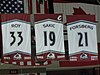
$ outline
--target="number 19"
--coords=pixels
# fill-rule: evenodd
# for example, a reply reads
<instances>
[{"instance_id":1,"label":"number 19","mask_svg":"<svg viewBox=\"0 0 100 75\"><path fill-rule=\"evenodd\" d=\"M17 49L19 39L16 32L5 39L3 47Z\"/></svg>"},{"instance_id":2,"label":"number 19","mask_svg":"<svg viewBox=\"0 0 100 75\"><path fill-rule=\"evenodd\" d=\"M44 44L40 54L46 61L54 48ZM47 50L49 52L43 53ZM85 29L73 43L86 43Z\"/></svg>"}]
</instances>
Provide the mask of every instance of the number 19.
<instances>
[{"instance_id":1,"label":"number 19","mask_svg":"<svg viewBox=\"0 0 100 75\"><path fill-rule=\"evenodd\" d=\"M55 43L55 33L52 31L50 31L49 34L50 46L53 46ZM47 41L48 43L47 36L47 31L44 31L44 46L47 46Z\"/></svg>"}]
</instances>

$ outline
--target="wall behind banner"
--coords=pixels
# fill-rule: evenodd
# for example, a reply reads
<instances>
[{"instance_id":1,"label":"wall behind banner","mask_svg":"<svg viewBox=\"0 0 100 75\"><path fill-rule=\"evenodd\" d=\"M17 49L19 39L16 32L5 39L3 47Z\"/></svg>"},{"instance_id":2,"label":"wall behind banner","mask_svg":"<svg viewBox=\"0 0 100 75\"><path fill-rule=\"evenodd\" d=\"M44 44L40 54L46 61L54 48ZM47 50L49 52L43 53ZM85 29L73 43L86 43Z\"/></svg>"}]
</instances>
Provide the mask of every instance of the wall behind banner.
<instances>
[{"instance_id":1,"label":"wall behind banner","mask_svg":"<svg viewBox=\"0 0 100 75\"><path fill-rule=\"evenodd\" d=\"M100 26L99 23L100 25L100 13L99 15L100 10L100 6L98 5L89 4L81 3L65 3L55 2L54 5L54 13L63 13L64 17L66 15L95 15L96 16L97 30L97 39L99 43L100 41L100 37L99 32L100 34L100 28L99 30ZM63 17L64 18L63 22L66 23L66 19L67 18ZM65 28L67 27L64 27L65 31L66 29ZM86 12L85 13L85 14L82 13ZM66 40L67 40L67 39L66 38Z\"/></svg>"},{"instance_id":2,"label":"wall behind banner","mask_svg":"<svg viewBox=\"0 0 100 75\"><path fill-rule=\"evenodd\" d=\"M100 22L99 19L100 21L100 13L99 15L100 10L100 6L98 5L89 4L81 3L74 3L73 1L73 3L62 0L53 0L54 2L53 3L54 9L54 13L59 13L63 14L63 16L76 14L77 15L82 15L83 14L84 16L83 12L84 12L88 15L95 15L96 16L97 28L97 32L98 36L97 34L98 42L100 42L100 34L99 36L100 29L99 31L100 25L99 26ZM48 9L46 8L48 8L47 3L43 2L44 3L38 3L38 0L33 0L32 3L32 13L35 14L37 13L44 14L48 13ZM66 23L66 17L63 17L63 23ZM66 30L66 26L65 25L64 30ZM67 40L67 36L65 36L66 39L64 40ZM46 1L48 0L44 0Z\"/></svg>"}]
</instances>

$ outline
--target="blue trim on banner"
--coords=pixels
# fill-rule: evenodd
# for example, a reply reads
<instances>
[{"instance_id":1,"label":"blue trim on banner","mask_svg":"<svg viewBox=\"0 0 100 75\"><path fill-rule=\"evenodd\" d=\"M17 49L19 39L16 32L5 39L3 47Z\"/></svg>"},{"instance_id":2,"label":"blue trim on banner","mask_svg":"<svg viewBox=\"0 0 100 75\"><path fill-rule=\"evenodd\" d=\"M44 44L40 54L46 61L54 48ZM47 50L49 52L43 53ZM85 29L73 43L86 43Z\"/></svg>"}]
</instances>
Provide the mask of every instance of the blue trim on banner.
<instances>
[{"instance_id":1,"label":"blue trim on banner","mask_svg":"<svg viewBox=\"0 0 100 75\"><path fill-rule=\"evenodd\" d=\"M66 26L72 25L77 23L82 22L94 25L96 25L96 23L94 22L83 20L77 20L79 21L70 22L72 23L67 23Z\"/></svg>"}]
</instances>

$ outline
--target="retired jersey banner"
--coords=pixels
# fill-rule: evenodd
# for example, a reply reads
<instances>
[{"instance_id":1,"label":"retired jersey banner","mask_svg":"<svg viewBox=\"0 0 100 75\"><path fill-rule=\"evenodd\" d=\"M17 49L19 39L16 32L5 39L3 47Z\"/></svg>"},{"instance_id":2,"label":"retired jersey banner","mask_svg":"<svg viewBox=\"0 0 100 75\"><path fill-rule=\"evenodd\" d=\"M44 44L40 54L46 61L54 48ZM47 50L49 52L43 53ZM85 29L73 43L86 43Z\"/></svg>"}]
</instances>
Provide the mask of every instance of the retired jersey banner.
<instances>
[{"instance_id":1,"label":"retired jersey banner","mask_svg":"<svg viewBox=\"0 0 100 75\"><path fill-rule=\"evenodd\" d=\"M73 16L69 15L68 17L67 15L67 23L68 21L67 25L68 37L69 51L70 59L71 61L86 60L98 60L98 56L97 41L96 29L95 16L93 15L77 15Z\"/></svg>"},{"instance_id":2,"label":"retired jersey banner","mask_svg":"<svg viewBox=\"0 0 100 75\"><path fill-rule=\"evenodd\" d=\"M24 14L2 14L1 17L1 21L2 33L2 37L3 41L2 39L3 47L3 62L6 63L21 65L25 65L26 62L28 64L26 65L31 65L31 61L25 62L23 61L31 60L31 30L30 19L30 15Z\"/></svg>"},{"instance_id":3,"label":"retired jersey banner","mask_svg":"<svg viewBox=\"0 0 100 75\"><path fill-rule=\"evenodd\" d=\"M35 23L35 29L36 45L36 51L37 59L58 59L56 60L64 59L65 57L64 41L63 30L62 15L63 14L36 14L34 15Z\"/></svg>"}]
</instances>

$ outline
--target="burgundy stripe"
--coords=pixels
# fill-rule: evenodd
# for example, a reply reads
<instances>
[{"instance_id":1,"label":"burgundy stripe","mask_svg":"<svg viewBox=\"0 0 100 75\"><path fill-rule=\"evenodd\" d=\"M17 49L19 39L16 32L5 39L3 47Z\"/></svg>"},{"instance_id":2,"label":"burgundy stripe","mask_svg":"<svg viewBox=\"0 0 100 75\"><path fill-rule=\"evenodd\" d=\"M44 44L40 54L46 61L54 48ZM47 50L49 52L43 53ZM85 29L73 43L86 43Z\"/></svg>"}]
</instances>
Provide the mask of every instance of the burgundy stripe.
<instances>
[{"instance_id":1,"label":"burgundy stripe","mask_svg":"<svg viewBox=\"0 0 100 75\"><path fill-rule=\"evenodd\" d=\"M74 2L73 2L69 0L68 1L66 0L53 0L54 3L76 3Z\"/></svg>"},{"instance_id":2,"label":"burgundy stripe","mask_svg":"<svg viewBox=\"0 0 100 75\"><path fill-rule=\"evenodd\" d=\"M32 14L32 0L28 0L28 8L29 14Z\"/></svg>"},{"instance_id":3,"label":"burgundy stripe","mask_svg":"<svg viewBox=\"0 0 100 75\"><path fill-rule=\"evenodd\" d=\"M98 65L98 61L70 61L64 60L66 61L59 61L59 66L62 67L73 67L78 66L76 67L81 66L87 66Z\"/></svg>"},{"instance_id":4,"label":"burgundy stripe","mask_svg":"<svg viewBox=\"0 0 100 75\"><path fill-rule=\"evenodd\" d=\"M36 0L36 5L37 13L40 13L40 2L39 4L38 0Z\"/></svg>"},{"instance_id":5,"label":"burgundy stripe","mask_svg":"<svg viewBox=\"0 0 100 75\"><path fill-rule=\"evenodd\" d=\"M68 15L66 16L67 20L68 23L73 22L79 20L84 20L88 21L95 22L95 15Z\"/></svg>"},{"instance_id":6,"label":"burgundy stripe","mask_svg":"<svg viewBox=\"0 0 100 75\"><path fill-rule=\"evenodd\" d=\"M50 18L49 19L57 20L57 19L59 15L64 16L61 14L34 14L34 20L35 22L40 21L46 19Z\"/></svg>"},{"instance_id":7,"label":"burgundy stripe","mask_svg":"<svg viewBox=\"0 0 100 75\"><path fill-rule=\"evenodd\" d=\"M47 2L48 4L47 0L45 1L44 2L44 13L47 14L48 14L48 6Z\"/></svg>"},{"instance_id":8,"label":"burgundy stripe","mask_svg":"<svg viewBox=\"0 0 100 75\"><path fill-rule=\"evenodd\" d=\"M17 19L30 22L30 18L29 20L30 16L29 14L1 14L1 22L9 21L10 20Z\"/></svg>"}]
</instances>

